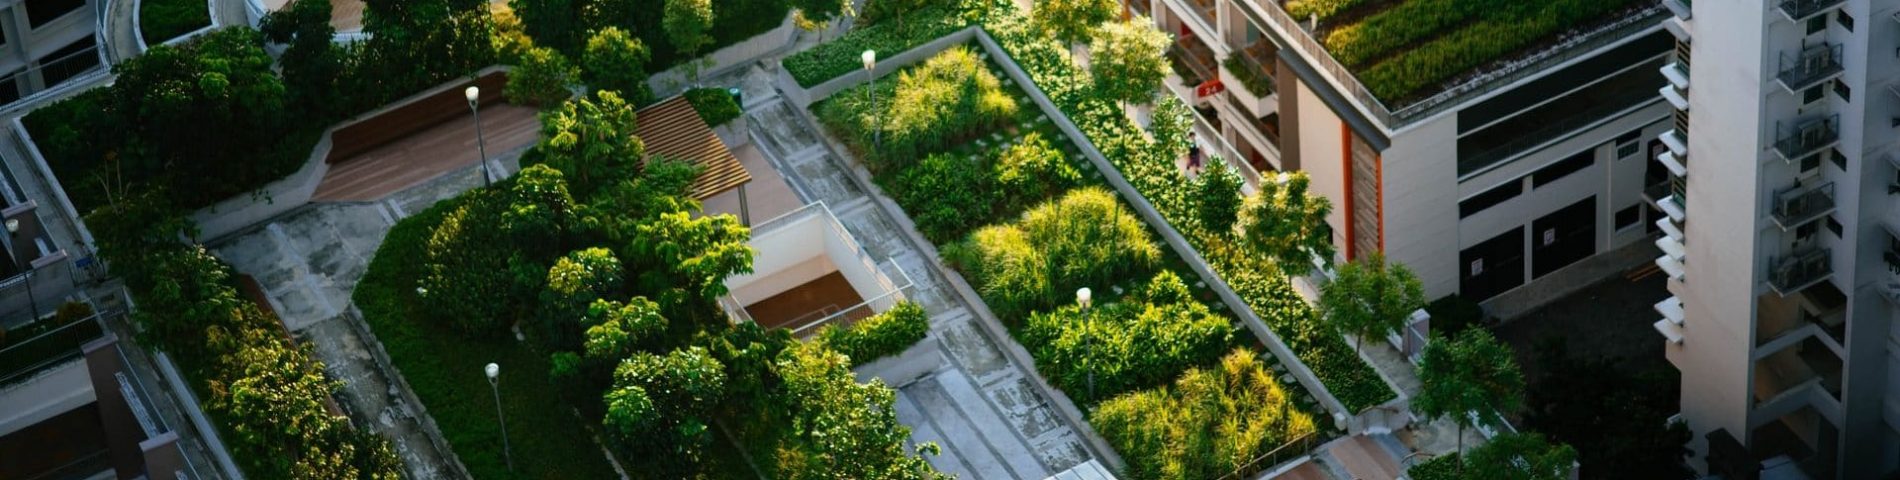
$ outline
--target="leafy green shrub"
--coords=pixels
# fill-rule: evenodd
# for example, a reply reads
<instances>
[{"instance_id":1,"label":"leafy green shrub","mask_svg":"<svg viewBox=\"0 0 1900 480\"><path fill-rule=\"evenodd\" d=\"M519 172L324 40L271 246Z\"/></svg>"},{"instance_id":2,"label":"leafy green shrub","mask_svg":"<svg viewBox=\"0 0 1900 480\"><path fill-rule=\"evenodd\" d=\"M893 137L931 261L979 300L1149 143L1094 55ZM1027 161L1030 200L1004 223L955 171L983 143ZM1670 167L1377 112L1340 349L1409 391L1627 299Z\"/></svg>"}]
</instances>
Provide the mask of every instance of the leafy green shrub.
<instances>
[{"instance_id":1,"label":"leafy green shrub","mask_svg":"<svg viewBox=\"0 0 1900 480\"><path fill-rule=\"evenodd\" d=\"M1231 235L1242 205L1241 189L1245 181L1235 171L1224 162L1215 160L1191 183L1194 191L1193 200L1196 215L1201 227L1211 234L1220 235Z\"/></svg>"},{"instance_id":2,"label":"leafy green shrub","mask_svg":"<svg viewBox=\"0 0 1900 480\"><path fill-rule=\"evenodd\" d=\"M1252 64L1252 61L1242 58L1241 54L1233 54L1221 62L1233 76L1240 86L1256 97L1265 97L1276 92L1276 83L1274 78L1265 72L1260 71L1260 67Z\"/></svg>"},{"instance_id":3,"label":"leafy green shrub","mask_svg":"<svg viewBox=\"0 0 1900 480\"><path fill-rule=\"evenodd\" d=\"M711 126L718 126L723 125L743 115L743 111L731 94L726 89L716 88L695 88L686 91L684 95L704 122Z\"/></svg>"},{"instance_id":4,"label":"leafy green shrub","mask_svg":"<svg viewBox=\"0 0 1900 480\"><path fill-rule=\"evenodd\" d=\"M1127 462L1126 477L1150 479L1203 479L1223 477L1249 465L1251 461L1288 442L1318 431L1312 418L1299 409L1254 352L1243 348L1226 355L1215 368L1195 368L1181 375L1172 388L1166 386L1130 393L1104 402L1091 413L1090 422Z\"/></svg>"},{"instance_id":5,"label":"leafy green shrub","mask_svg":"<svg viewBox=\"0 0 1900 480\"><path fill-rule=\"evenodd\" d=\"M638 38L617 27L608 27L591 34L581 56L581 79L590 89L618 91L632 104L643 105L652 102L652 94L647 85L645 66L650 58L650 53L644 43Z\"/></svg>"},{"instance_id":6,"label":"leafy green shrub","mask_svg":"<svg viewBox=\"0 0 1900 480\"><path fill-rule=\"evenodd\" d=\"M921 67L898 74L895 93L890 100L886 115L873 124L884 132L881 146L876 148L877 158L904 160L921 157L924 153L944 150L983 131L999 127L1015 116L1019 108L1014 99L1002 90L1000 81L981 59L967 47L960 46L950 48L926 61Z\"/></svg>"},{"instance_id":7,"label":"leafy green shrub","mask_svg":"<svg viewBox=\"0 0 1900 480\"><path fill-rule=\"evenodd\" d=\"M529 49L522 55L521 64L509 72L505 93L510 103L545 107L557 104L573 96L572 86L577 83L581 71L570 64L566 57L551 48L537 47Z\"/></svg>"},{"instance_id":8,"label":"leafy green shrub","mask_svg":"<svg viewBox=\"0 0 1900 480\"><path fill-rule=\"evenodd\" d=\"M1211 311L1207 306L1195 301L1181 279L1172 272L1162 271L1152 279L1146 288L1125 299L1085 311L1077 306L1069 306L1047 313L1032 313L1018 336L1035 359L1041 373L1080 404L1093 403L1129 391L1163 385L1191 366L1209 364L1231 345L1234 338L1230 320Z\"/></svg>"},{"instance_id":9,"label":"leafy green shrub","mask_svg":"<svg viewBox=\"0 0 1900 480\"><path fill-rule=\"evenodd\" d=\"M887 58L906 51L971 25L988 10L979 7L981 0L944 0L927 7L905 13L904 22L875 22L836 39L786 57L782 62L783 67L801 87L809 88L837 77L863 69L860 56L863 51L872 50ZM864 16L875 19L882 15L873 8L886 0L873 0Z\"/></svg>"},{"instance_id":10,"label":"leafy green shrub","mask_svg":"<svg viewBox=\"0 0 1900 480\"><path fill-rule=\"evenodd\" d=\"M933 242L941 244L956 241L971 230L992 220L997 201L995 197L993 181L979 162L946 154L933 154L911 166L900 171L893 182L892 194L911 215L920 233Z\"/></svg>"},{"instance_id":11,"label":"leafy green shrub","mask_svg":"<svg viewBox=\"0 0 1900 480\"><path fill-rule=\"evenodd\" d=\"M631 32L652 54L646 67L654 71L664 70L692 59L669 39L664 26L666 0L514 0L510 2L526 33L539 45L553 48L575 58L582 55L590 33L613 26ZM700 51L712 51L759 35L779 26L787 17L790 6L788 0L718 0L714 2L711 27L707 29L711 42L700 47Z\"/></svg>"},{"instance_id":12,"label":"leafy green shrub","mask_svg":"<svg viewBox=\"0 0 1900 480\"><path fill-rule=\"evenodd\" d=\"M560 172L544 164L532 166L494 188L470 192L468 201L448 213L429 235L427 255L421 257L428 274L421 279L422 301L436 320L476 335L496 334L508 328L517 318L526 317L527 306L534 305L537 291L546 283L549 271L548 264L558 252L560 235L573 221L573 207Z\"/></svg>"},{"instance_id":13,"label":"leafy green shrub","mask_svg":"<svg viewBox=\"0 0 1900 480\"><path fill-rule=\"evenodd\" d=\"M141 0L139 4L139 28L142 39L150 46L156 46L169 40L211 25L209 8L205 2L197 0Z\"/></svg>"},{"instance_id":14,"label":"leafy green shrub","mask_svg":"<svg viewBox=\"0 0 1900 480\"><path fill-rule=\"evenodd\" d=\"M963 242L947 247L944 256L968 274L989 306L1002 318L1020 322L1028 312L1068 304L1075 289L1086 286L1104 287L1129 278L1139 278L1151 272L1159 262L1160 251L1139 219L1127 210L1112 193L1096 186L1074 190L1062 197L1029 210L1017 222L980 228Z\"/></svg>"},{"instance_id":15,"label":"leafy green shrub","mask_svg":"<svg viewBox=\"0 0 1900 480\"><path fill-rule=\"evenodd\" d=\"M1527 47L1570 26L1628 7L1639 0L1554 0L1534 3L1510 2L1479 15L1480 20L1456 24L1456 29L1437 33L1437 37L1423 44L1414 44L1404 40L1384 40L1408 35L1410 27L1423 20L1415 16L1401 16L1380 24L1384 28L1408 30L1397 33L1387 33L1369 26L1370 31L1357 32L1357 37L1341 39L1341 47L1375 51L1391 42L1416 45L1403 53L1374 64L1360 72L1358 76L1374 94L1390 103L1413 96L1421 90L1444 81L1503 56ZM1426 18L1435 18L1457 12L1447 9ZM1362 37L1369 44L1361 48L1357 43ZM1488 2L1450 2L1465 4L1492 4ZM1352 54L1356 57L1371 54Z\"/></svg>"},{"instance_id":16,"label":"leafy green shrub","mask_svg":"<svg viewBox=\"0 0 1900 480\"><path fill-rule=\"evenodd\" d=\"M1069 159L1038 132L1031 132L1023 137L1019 142L998 153L994 160L993 175L1001 193L1010 199L1010 204L1022 204L1047 199L1077 186L1082 182L1082 174Z\"/></svg>"},{"instance_id":17,"label":"leafy green shrub","mask_svg":"<svg viewBox=\"0 0 1900 480\"><path fill-rule=\"evenodd\" d=\"M875 360L900 353L924 338L929 328L927 314L921 306L913 302L905 301L897 304L888 311L860 320L845 328L830 326L822 327L816 335L819 341L851 359L853 365L860 365Z\"/></svg>"}]
</instances>

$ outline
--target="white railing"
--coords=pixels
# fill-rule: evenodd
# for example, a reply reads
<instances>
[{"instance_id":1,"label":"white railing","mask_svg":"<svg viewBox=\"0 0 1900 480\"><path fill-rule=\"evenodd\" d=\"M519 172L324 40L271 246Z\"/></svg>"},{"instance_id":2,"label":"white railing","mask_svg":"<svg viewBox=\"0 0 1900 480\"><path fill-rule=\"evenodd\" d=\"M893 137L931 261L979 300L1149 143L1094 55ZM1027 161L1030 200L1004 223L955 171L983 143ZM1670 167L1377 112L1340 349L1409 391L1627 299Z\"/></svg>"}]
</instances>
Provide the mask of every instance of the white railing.
<instances>
[{"instance_id":1,"label":"white railing","mask_svg":"<svg viewBox=\"0 0 1900 480\"><path fill-rule=\"evenodd\" d=\"M885 260L902 280L902 285L897 285L838 219L823 200L813 202L765 221L756 224L750 229L754 238L791 225L812 217L822 217L821 221L828 232L842 241L846 250L852 252L852 261L860 263L866 270L874 273L873 278L883 293L849 307L823 313L823 317L804 325L798 324L805 316L795 319L786 325L799 325L792 330L795 335L801 335L818 326L830 323L849 313L864 309L876 310L881 304L885 308L903 299L903 291L914 288L915 284L909 275L890 258ZM735 297L729 294L719 299L720 304L734 321L754 321ZM823 309L812 313L819 314Z\"/></svg>"},{"instance_id":2,"label":"white railing","mask_svg":"<svg viewBox=\"0 0 1900 480\"><path fill-rule=\"evenodd\" d=\"M909 275L892 258L886 261L904 282L901 286L892 286L888 277L881 273L876 276L881 284L885 285L887 289L884 293L855 305L832 313L811 323L797 327L793 331L793 336L804 336L822 326L832 324L842 318L847 318L847 314L864 310L869 310L865 317L877 314L878 304L884 304L886 309L897 302L905 299L905 292L913 289L916 285Z\"/></svg>"}]
</instances>

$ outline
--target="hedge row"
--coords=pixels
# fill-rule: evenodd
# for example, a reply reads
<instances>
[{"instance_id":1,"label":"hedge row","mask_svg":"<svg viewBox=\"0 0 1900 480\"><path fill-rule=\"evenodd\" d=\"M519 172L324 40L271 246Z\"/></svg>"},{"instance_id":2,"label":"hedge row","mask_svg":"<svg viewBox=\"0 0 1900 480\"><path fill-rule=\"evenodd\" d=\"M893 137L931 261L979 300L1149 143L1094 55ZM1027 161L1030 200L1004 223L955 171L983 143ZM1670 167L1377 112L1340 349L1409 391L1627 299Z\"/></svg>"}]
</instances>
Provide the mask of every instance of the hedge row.
<instances>
[{"instance_id":1,"label":"hedge row","mask_svg":"<svg viewBox=\"0 0 1900 480\"><path fill-rule=\"evenodd\" d=\"M741 107L731 93L725 89L713 88L695 88L686 91L684 95L703 121L710 126L720 126L741 116L743 112Z\"/></svg>"},{"instance_id":2,"label":"hedge row","mask_svg":"<svg viewBox=\"0 0 1900 480\"><path fill-rule=\"evenodd\" d=\"M1010 55L1090 139L1143 196L1153 203L1171 225L1182 232L1217 272L1253 308L1350 411L1358 412L1396 398L1396 394L1369 365L1360 360L1350 345L1318 323L1317 313L1291 288L1290 279L1262 257L1221 236L1202 233L1184 178L1173 162L1186 152L1185 136L1165 142L1153 141L1123 115L1116 103L1093 92L1088 73L1075 65L1061 46L1032 30L1021 15L996 15L984 25ZM1161 110L1174 109L1186 115L1176 99L1168 99Z\"/></svg>"},{"instance_id":3,"label":"hedge row","mask_svg":"<svg viewBox=\"0 0 1900 480\"><path fill-rule=\"evenodd\" d=\"M1512 10L1522 14L1487 18L1446 34L1372 66L1360 72L1359 77L1376 96L1390 102L1411 97L1424 88L1441 83L1547 38L1568 28L1630 6L1643 0L1554 0L1549 2Z\"/></svg>"},{"instance_id":4,"label":"hedge row","mask_svg":"<svg viewBox=\"0 0 1900 480\"><path fill-rule=\"evenodd\" d=\"M900 353L924 338L928 331L928 316L922 307L914 302L904 301L885 312L861 320L845 328L830 326L821 327L817 335L818 340L849 358L853 365L861 365L868 362Z\"/></svg>"},{"instance_id":5,"label":"hedge row","mask_svg":"<svg viewBox=\"0 0 1900 480\"><path fill-rule=\"evenodd\" d=\"M807 88L863 68L861 53L870 50L886 57L906 51L969 26L984 16L985 9L967 7L981 2L948 2L911 12L900 22L881 22L855 30L841 37L795 54L784 59L781 64L800 86Z\"/></svg>"}]
</instances>

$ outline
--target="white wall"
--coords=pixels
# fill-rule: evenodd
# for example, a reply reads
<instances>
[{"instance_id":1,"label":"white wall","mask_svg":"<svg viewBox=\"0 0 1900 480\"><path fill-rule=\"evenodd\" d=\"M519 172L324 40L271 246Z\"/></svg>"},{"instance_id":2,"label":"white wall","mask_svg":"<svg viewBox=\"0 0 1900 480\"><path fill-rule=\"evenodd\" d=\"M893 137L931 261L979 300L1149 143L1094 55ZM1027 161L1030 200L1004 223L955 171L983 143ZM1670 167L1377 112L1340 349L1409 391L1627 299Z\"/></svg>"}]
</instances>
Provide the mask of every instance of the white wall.
<instances>
[{"instance_id":1,"label":"white wall","mask_svg":"<svg viewBox=\"0 0 1900 480\"><path fill-rule=\"evenodd\" d=\"M1299 136L1300 167L1311 179L1309 193L1324 196L1332 203L1333 208L1326 221L1332 227L1335 250L1342 256L1346 250L1346 182L1344 166L1344 136L1347 125L1303 82L1292 82L1283 86L1283 92L1292 91L1299 103L1296 124L1283 128L1283 134Z\"/></svg>"}]
</instances>

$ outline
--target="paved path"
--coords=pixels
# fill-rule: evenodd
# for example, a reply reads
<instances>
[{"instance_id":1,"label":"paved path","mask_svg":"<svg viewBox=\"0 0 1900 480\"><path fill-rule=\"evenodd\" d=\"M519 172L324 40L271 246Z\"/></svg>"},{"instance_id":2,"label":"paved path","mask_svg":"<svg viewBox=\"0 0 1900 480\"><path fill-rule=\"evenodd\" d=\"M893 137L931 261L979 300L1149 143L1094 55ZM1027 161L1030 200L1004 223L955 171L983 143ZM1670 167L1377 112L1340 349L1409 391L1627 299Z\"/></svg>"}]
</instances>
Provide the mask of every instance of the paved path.
<instances>
[{"instance_id":1,"label":"paved path","mask_svg":"<svg viewBox=\"0 0 1900 480\"><path fill-rule=\"evenodd\" d=\"M137 15L137 0L101 0L109 2L106 13L103 49L110 64L116 64L141 54L139 36L134 20Z\"/></svg>"},{"instance_id":2,"label":"paved path","mask_svg":"<svg viewBox=\"0 0 1900 480\"><path fill-rule=\"evenodd\" d=\"M898 420L912 427L912 442L937 442L944 454L930 459L933 466L963 478L1000 478L1041 479L1092 459L1075 429L1065 422L1032 380L1033 367L1012 362L1001 349L1010 338L992 338L945 277L947 270L905 231L909 224L852 179L853 160L836 156L815 133L817 129L781 100L756 96L748 98L748 115L754 140L804 200L826 202L873 258L891 258L919 283L911 297L931 314L931 334L926 340L940 342L948 360L930 375L898 387ZM753 69L751 75L767 75L763 70Z\"/></svg>"}]
</instances>

